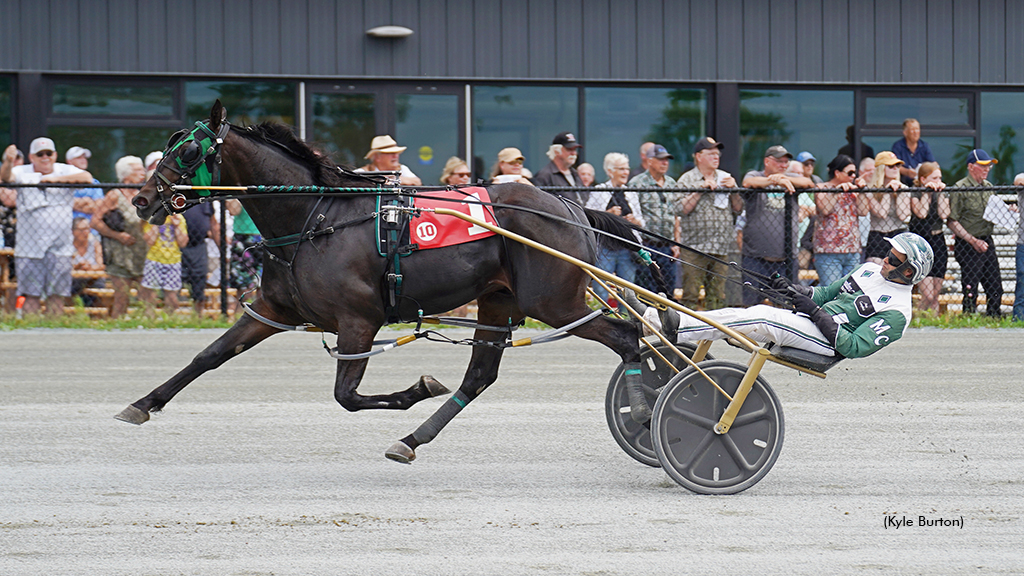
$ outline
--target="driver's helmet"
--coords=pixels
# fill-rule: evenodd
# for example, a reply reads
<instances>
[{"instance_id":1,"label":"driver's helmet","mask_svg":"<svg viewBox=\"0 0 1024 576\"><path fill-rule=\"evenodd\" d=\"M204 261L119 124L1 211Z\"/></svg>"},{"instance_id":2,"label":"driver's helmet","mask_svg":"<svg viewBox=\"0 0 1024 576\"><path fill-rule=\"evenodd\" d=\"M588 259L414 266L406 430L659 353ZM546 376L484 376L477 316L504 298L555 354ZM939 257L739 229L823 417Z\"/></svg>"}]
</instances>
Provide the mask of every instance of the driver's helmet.
<instances>
[{"instance_id":1,"label":"driver's helmet","mask_svg":"<svg viewBox=\"0 0 1024 576\"><path fill-rule=\"evenodd\" d=\"M887 279L894 282L913 285L921 281L932 270L934 259L934 252L929 243L923 237L911 232L904 232L891 238L887 238L888 242L898 251L907 255L906 261L892 270ZM913 274L908 280L904 275L904 270L913 269Z\"/></svg>"}]
</instances>

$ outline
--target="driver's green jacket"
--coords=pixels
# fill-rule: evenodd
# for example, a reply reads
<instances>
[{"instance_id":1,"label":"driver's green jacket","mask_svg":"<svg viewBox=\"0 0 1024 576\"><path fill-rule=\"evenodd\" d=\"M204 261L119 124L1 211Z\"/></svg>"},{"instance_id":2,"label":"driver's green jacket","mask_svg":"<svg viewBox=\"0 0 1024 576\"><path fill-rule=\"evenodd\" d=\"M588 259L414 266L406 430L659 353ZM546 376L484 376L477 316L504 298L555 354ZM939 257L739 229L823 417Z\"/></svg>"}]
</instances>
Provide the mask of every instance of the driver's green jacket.
<instances>
[{"instance_id":1,"label":"driver's green jacket","mask_svg":"<svg viewBox=\"0 0 1024 576\"><path fill-rule=\"evenodd\" d=\"M839 326L835 346L837 352L847 358L865 357L900 338L909 324L912 313L912 286L891 282L882 277L880 264L864 263L846 276L825 287L814 287L813 300L827 312Z\"/></svg>"}]
</instances>

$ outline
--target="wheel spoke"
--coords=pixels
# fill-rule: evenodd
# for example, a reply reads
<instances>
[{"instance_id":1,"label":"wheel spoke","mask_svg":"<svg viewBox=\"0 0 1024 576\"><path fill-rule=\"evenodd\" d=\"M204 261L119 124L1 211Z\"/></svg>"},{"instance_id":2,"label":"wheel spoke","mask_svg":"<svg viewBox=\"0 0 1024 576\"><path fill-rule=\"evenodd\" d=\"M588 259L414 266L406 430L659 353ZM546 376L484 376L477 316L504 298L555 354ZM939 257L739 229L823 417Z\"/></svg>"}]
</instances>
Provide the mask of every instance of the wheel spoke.
<instances>
[{"instance_id":1,"label":"wheel spoke","mask_svg":"<svg viewBox=\"0 0 1024 576\"><path fill-rule=\"evenodd\" d=\"M700 441L687 456L687 460L680 462L676 470L685 475L690 476L689 471L694 462L704 455L718 436L712 431L708 431Z\"/></svg>"},{"instance_id":2,"label":"wheel spoke","mask_svg":"<svg viewBox=\"0 0 1024 576\"><path fill-rule=\"evenodd\" d=\"M732 457L733 462L748 473L755 471L754 466L746 461L746 460L732 438L728 434L722 435L722 442L730 456Z\"/></svg>"},{"instance_id":3,"label":"wheel spoke","mask_svg":"<svg viewBox=\"0 0 1024 576\"><path fill-rule=\"evenodd\" d=\"M732 428L743 426L762 420L769 418L770 413L767 406L765 406L760 409L746 414L740 414L734 421Z\"/></svg>"},{"instance_id":4,"label":"wheel spoke","mask_svg":"<svg viewBox=\"0 0 1024 576\"><path fill-rule=\"evenodd\" d=\"M687 411L683 408L678 407L674 405L668 405L664 407L668 410L667 416L671 416L696 425L702 428L709 430L713 429L717 422L699 415Z\"/></svg>"}]
</instances>

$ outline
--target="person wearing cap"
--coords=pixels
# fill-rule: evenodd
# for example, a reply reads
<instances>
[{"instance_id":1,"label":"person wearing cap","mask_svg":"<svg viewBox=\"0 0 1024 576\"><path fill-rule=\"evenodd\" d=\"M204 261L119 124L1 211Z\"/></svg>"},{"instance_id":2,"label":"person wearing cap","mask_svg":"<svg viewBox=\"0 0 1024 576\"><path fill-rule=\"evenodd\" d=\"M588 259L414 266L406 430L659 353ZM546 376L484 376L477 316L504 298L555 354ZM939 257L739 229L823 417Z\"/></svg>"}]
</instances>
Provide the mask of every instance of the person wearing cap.
<instances>
[{"instance_id":1,"label":"person wearing cap","mask_svg":"<svg viewBox=\"0 0 1024 576\"><path fill-rule=\"evenodd\" d=\"M887 240L892 249L882 264L866 263L827 286L810 287L795 283L780 275L771 281L771 290L788 301L792 311L762 304L746 308L725 308L704 313L704 317L730 327L757 342L797 348L820 355L859 358L868 356L901 338L912 320L912 291L932 267L933 253L931 246L920 236L908 232ZM676 342L694 342L707 339L724 339L727 335L705 322L667 307L663 310L640 303L631 291L624 291L623 300L644 316L654 328L660 330Z\"/></svg>"},{"instance_id":2,"label":"person wearing cap","mask_svg":"<svg viewBox=\"0 0 1024 576\"><path fill-rule=\"evenodd\" d=\"M667 174L670 162L674 157L663 145L655 144L646 152L647 170L629 180L628 186L638 188L651 188L656 190L640 192L641 209L647 223L646 229L668 239L679 242L678 217L680 213L680 193L676 191L678 182ZM645 243L669 290L674 290L676 282L676 263L672 258L679 258L681 251L679 247L665 240L647 237ZM640 284L653 291L661 291L647 270L642 270Z\"/></svg>"},{"instance_id":3,"label":"person wearing cap","mask_svg":"<svg viewBox=\"0 0 1024 576\"><path fill-rule=\"evenodd\" d=\"M912 186L917 174L919 165L924 162L937 162L927 142L921 139L921 129L920 124L915 118L908 118L903 121L903 138L893 143L891 150L903 163L899 169L902 182L908 186Z\"/></svg>"},{"instance_id":4,"label":"person wearing cap","mask_svg":"<svg viewBox=\"0 0 1024 576\"><path fill-rule=\"evenodd\" d=\"M802 173L805 177L810 178L817 186L823 182L821 178L814 174L816 163L816 159L809 151L802 151L796 156L795 160L801 164L802 168Z\"/></svg>"},{"instance_id":5,"label":"person wearing cap","mask_svg":"<svg viewBox=\"0 0 1024 576\"><path fill-rule=\"evenodd\" d=\"M400 162L400 154L408 148L400 145L389 135L378 135L372 139L370 151L364 156L370 162L365 166L356 170L357 172L374 171L383 171L400 172L399 183L408 186L421 186L423 181L406 166Z\"/></svg>"},{"instance_id":6,"label":"person wearing cap","mask_svg":"<svg viewBox=\"0 0 1024 576\"><path fill-rule=\"evenodd\" d=\"M16 199L18 214L18 224L16 229L15 264L18 271L18 284L17 295L25 297L23 313L34 314L40 311L43 297L47 298L47 314L58 315L63 313L64 299L71 294L71 277L73 248L72 229L74 194L71 188L28 188L18 188ZM31 141L29 157L30 164L14 167L17 149L13 144L6 148L0 168L0 181L21 184L58 183L84 184L94 182L91 174L76 167L56 161L56 147L51 139L43 137Z\"/></svg>"},{"instance_id":7,"label":"person wearing cap","mask_svg":"<svg viewBox=\"0 0 1024 576\"><path fill-rule=\"evenodd\" d=\"M867 187L877 189L890 189L888 192L879 191L868 194L869 214L870 225L865 252L865 260L880 264L888 252L888 244L884 239L893 237L907 230L906 224L911 214L910 194L902 191L906 187L901 181L898 168L903 163L890 151L881 151L875 158L876 169Z\"/></svg>"},{"instance_id":8,"label":"person wearing cap","mask_svg":"<svg viewBox=\"0 0 1024 576\"><path fill-rule=\"evenodd\" d=\"M962 311L966 314L977 313L978 286L983 284L987 300L986 314L993 317L1000 317L1001 300L1003 292L1001 275L993 238L994 224L985 219L986 208L993 194L991 190L975 190L971 191L955 191L950 194L950 213L946 223L954 235L954 256L960 265L963 298ZM983 149L974 149L967 156L967 176L955 183L954 188L973 187L992 187L992 183L986 179L992 166L998 162Z\"/></svg>"},{"instance_id":9,"label":"person wearing cap","mask_svg":"<svg viewBox=\"0 0 1024 576\"><path fill-rule=\"evenodd\" d=\"M639 148L639 157L640 161L639 166L631 170L629 176L629 180L641 174L647 170L647 154L651 148L655 147L655 143L647 141L641 144Z\"/></svg>"},{"instance_id":10,"label":"person wearing cap","mask_svg":"<svg viewBox=\"0 0 1024 576\"><path fill-rule=\"evenodd\" d=\"M102 200L104 194L101 188L83 188L74 190L73 218L81 217L90 220L98 201ZM79 146L74 146L66 151L65 158L67 163L82 170L88 170L89 160L92 154L90 150ZM94 178L93 183L98 185L99 181Z\"/></svg>"},{"instance_id":11,"label":"person wearing cap","mask_svg":"<svg viewBox=\"0 0 1024 576\"><path fill-rule=\"evenodd\" d=\"M530 180L523 174L523 170L524 156L518 148L512 147L508 147L499 151L496 163L492 168L490 175L492 182L498 184L502 183L515 182L526 184L531 184Z\"/></svg>"},{"instance_id":12,"label":"person wearing cap","mask_svg":"<svg viewBox=\"0 0 1024 576\"><path fill-rule=\"evenodd\" d=\"M752 190L739 193L744 205L746 220L743 232L742 253L742 268L767 277L777 274L789 278L795 278L796 251L799 211L797 191L814 187L814 182L800 173L787 172L793 156L783 145L769 146L764 154L764 170L750 170L743 178L742 187ZM743 304L749 306L762 302L763 296L755 290L743 290ZM756 286L760 283L754 276L744 273L743 282ZM787 203L792 218L790 222L784 222ZM785 239L788 231L789 236L788 247Z\"/></svg>"},{"instance_id":13,"label":"person wearing cap","mask_svg":"<svg viewBox=\"0 0 1024 576\"><path fill-rule=\"evenodd\" d=\"M680 255L683 265L683 293L680 302L691 309L697 310L700 289L703 284L705 294L705 309L710 310L725 306L725 277L730 273L725 262L733 241L734 216L742 212L742 202L738 194L727 190L736 187L736 181L729 173L719 169L723 144L710 137L703 137L696 144L693 151L694 168L681 175L678 181L679 188L699 191L684 192L680 198L680 243L704 253L698 254L683 250Z\"/></svg>"},{"instance_id":14,"label":"person wearing cap","mask_svg":"<svg viewBox=\"0 0 1024 576\"><path fill-rule=\"evenodd\" d=\"M561 132L555 136L546 154L552 160L534 176L533 183L537 186L566 187L581 187L582 183L579 175L574 166L578 157L578 150L582 147L572 132ZM587 192L570 191L550 192L557 196L562 196L574 201L582 206L586 204L587 198Z\"/></svg>"}]
</instances>

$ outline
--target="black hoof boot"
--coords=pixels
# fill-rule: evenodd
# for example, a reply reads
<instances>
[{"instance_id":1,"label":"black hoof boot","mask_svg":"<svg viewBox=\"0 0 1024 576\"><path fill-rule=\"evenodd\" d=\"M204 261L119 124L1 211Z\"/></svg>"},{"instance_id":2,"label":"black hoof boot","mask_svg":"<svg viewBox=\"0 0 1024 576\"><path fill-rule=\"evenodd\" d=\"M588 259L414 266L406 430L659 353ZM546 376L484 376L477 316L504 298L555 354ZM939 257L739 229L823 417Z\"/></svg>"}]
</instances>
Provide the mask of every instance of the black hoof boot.
<instances>
[{"instance_id":1,"label":"black hoof boot","mask_svg":"<svg viewBox=\"0 0 1024 576\"><path fill-rule=\"evenodd\" d=\"M680 321L679 312L670 308L658 309L659 319L662 325L662 332L673 342L675 342Z\"/></svg>"},{"instance_id":2,"label":"black hoof boot","mask_svg":"<svg viewBox=\"0 0 1024 576\"><path fill-rule=\"evenodd\" d=\"M620 295L620 299L634 310L638 314L642 316L648 308L648 306L640 301L633 290L627 289L623 289Z\"/></svg>"}]
</instances>

